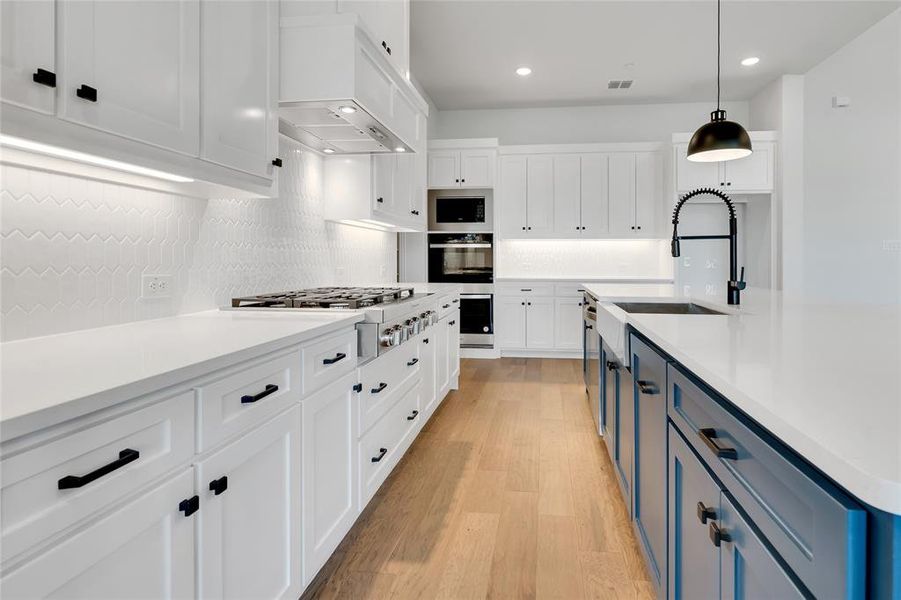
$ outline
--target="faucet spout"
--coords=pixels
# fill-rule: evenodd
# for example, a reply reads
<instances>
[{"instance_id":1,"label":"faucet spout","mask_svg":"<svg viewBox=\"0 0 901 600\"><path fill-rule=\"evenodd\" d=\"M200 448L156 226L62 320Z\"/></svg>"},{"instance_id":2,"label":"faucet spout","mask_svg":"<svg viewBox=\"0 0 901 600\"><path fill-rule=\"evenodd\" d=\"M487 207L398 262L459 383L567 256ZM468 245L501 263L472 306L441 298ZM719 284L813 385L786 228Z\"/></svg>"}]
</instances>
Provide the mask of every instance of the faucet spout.
<instances>
[{"instance_id":1,"label":"faucet spout","mask_svg":"<svg viewBox=\"0 0 901 600\"><path fill-rule=\"evenodd\" d=\"M675 206L672 220L673 232L671 247L672 257L680 257L680 240L719 239L728 239L730 255L730 272L727 284L727 302L731 305L740 305L740 292L746 288L746 283L744 279L744 267L741 268L741 275L738 274L737 256L737 225L736 212L732 200L725 194L719 190L711 188L700 188L687 193L681 197ZM696 196L707 194L720 198L726 204L729 214L729 235L700 235L678 236L678 230L679 214L684 204L690 199Z\"/></svg>"}]
</instances>

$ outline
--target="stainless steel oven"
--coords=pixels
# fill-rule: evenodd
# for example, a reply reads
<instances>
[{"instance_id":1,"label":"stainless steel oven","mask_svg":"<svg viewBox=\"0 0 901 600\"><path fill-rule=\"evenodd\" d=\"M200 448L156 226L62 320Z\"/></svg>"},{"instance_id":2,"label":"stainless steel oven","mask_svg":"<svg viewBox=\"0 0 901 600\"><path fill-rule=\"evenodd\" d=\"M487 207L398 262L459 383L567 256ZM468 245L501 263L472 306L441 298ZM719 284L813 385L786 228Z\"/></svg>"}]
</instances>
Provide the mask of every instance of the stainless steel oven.
<instances>
[{"instance_id":1,"label":"stainless steel oven","mask_svg":"<svg viewBox=\"0 0 901 600\"><path fill-rule=\"evenodd\" d=\"M430 190L428 196L428 218L430 231L481 232L491 232L493 228L493 206L491 190Z\"/></svg>"},{"instance_id":2,"label":"stainless steel oven","mask_svg":"<svg viewBox=\"0 0 901 600\"><path fill-rule=\"evenodd\" d=\"M493 332L493 294L480 294L463 292L460 296L460 343L461 347L493 348L494 339Z\"/></svg>"},{"instance_id":3,"label":"stainless steel oven","mask_svg":"<svg viewBox=\"0 0 901 600\"><path fill-rule=\"evenodd\" d=\"M428 238L428 281L434 283L487 284L493 283L493 235L489 233L429 233Z\"/></svg>"}]
</instances>

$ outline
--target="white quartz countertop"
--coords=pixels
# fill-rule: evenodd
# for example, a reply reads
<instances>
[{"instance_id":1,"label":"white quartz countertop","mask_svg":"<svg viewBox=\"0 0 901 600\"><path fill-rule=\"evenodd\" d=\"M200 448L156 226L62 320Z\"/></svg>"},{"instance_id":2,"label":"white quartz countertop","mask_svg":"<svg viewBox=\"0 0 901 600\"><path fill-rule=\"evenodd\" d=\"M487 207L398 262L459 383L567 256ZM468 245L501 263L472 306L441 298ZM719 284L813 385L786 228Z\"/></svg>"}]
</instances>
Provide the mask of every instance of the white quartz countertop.
<instances>
[{"instance_id":1,"label":"white quartz countertop","mask_svg":"<svg viewBox=\"0 0 901 600\"><path fill-rule=\"evenodd\" d=\"M349 328L362 319L361 314L351 311L315 313L211 310L181 316L136 322L0 344L0 437L8 439L112 405L126 397L132 398L268 352L278 350L342 328Z\"/></svg>"},{"instance_id":2,"label":"white quartz countertop","mask_svg":"<svg viewBox=\"0 0 901 600\"><path fill-rule=\"evenodd\" d=\"M616 283L655 284L671 284L675 280L671 277L631 277L627 276L585 277L563 277L552 275L546 276L495 276L495 282L512 282L523 281L538 282L543 281L564 283L569 282Z\"/></svg>"},{"instance_id":3,"label":"white quartz countertop","mask_svg":"<svg viewBox=\"0 0 901 600\"><path fill-rule=\"evenodd\" d=\"M632 326L741 410L865 504L901 516L901 306L826 304L785 297L777 292L750 289L742 293L742 306L738 309L701 300L693 300L708 307L736 313L725 315L630 314L610 305L611 301L650 300L646 297L615 298L587 283L585 288L599 299L598 311Z\"/></svg>"}]
</instances>

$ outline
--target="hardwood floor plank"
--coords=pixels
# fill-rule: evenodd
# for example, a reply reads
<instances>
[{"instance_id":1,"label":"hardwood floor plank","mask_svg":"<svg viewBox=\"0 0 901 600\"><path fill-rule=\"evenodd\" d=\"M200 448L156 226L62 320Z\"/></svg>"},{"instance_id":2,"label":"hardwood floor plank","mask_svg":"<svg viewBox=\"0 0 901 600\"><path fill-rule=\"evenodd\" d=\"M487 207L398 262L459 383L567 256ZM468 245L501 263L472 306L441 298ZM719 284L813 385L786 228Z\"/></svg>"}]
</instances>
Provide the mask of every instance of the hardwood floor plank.
<instances>
[{"instance_id":1,"label":"hardwood floor plank","mask_svg":"<svg viewBox=\"0 0 901 600\"><path fill-rule=\"evenodd\" d=\"M536 578L537 598L554 598L569 599L586 597L581 567L577 550L573 543L576 533L575 519L571 517L539 514L537 563Z\"/></svg>"},{"instance_id":2,"label":"hardwood floor plank","mask_svg":"<svg viewBox=\"0 0 901 600\"><path fill-rule=\"evenodd\" d=\"M495 599L527 599L534 598L536 594L537 553L538 541L538 494L533 492L513 492L505 492L503 511L500 518L491 569L491 573L487 597Z\"/></svg>"},{"instance_id":3,"label":"hardwood floor plank","mask_svg":"<svg viewBox=\"0 0 901 600\"><path fill-rule=\"evenodd\" d=\"M438 587L437 599L480 599L486 597L491 567L491 560L494 550L500 516L499 514L472 513L463 513L459 521L459 525L449 550L445 569Z\"/></svg>"}]
</instances>

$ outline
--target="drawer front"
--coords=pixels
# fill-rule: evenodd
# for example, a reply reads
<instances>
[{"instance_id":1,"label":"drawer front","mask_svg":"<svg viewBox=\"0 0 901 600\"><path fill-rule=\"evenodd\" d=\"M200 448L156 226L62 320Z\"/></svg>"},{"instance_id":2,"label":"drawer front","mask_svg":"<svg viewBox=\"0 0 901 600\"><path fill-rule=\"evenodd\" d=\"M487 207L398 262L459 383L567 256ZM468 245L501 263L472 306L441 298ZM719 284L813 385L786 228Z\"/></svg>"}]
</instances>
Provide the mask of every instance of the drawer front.
<instances>
[{"instance_id":1,"label":"drawer front","mask_svg":"<svg viewBox=\"0 0 901 600\"><path fill-rule=\"evenodd\" d=\"M357 366L357 333L354 329L336 334L314 342L302 348L303 381L303 394L309 394L340 378L344 374L352 372Z\"/></svg>"},{"instance_id":2,"label":"drawer front","mask_svg":"<svg viewBox=\"0 0 901 600\"><path fill-rule=\"evenodd\" d=\"M182 464L187 464L194 452L194 395L190 390L132 412L87 426L67 435L4 459L0 465L3 474L0 501L2 505L2 561L6 560L61 531Z\"/></svg>"},{"instance_id":3,"label":"drawer front","mask_svg":"<svg viewBox=\"0 0 901 600\"><path fill-rule=\"evenodd\" d=\"M401 397L372 429L364 435L359 444L360 483L360 509L363 509L390 473L408 446L413 432L418 424L419 398L420 382L416 382L404 391Z\"/></svg>"},{"instance_id":4,"label":"drawer front","mask_svg":"<svg viewBox=\"0 0 901 600\"><path fill-rule=\"evenodd\" d=\"M439 298L438 303L438 316L439 320L442 319L450 314L455 310L459 308L459 294L452 294Z\"/></svg>"},{"instance_id":5,"label":"drawer front","mask_svg":"<svg viewBox=\"0 0 901 600\"><path fill-rule=\"evenodd\" d=\"M301 399L301 352L295 351L266 360L250 362L231 368L224 377L196 387L200 412L200 429L198 437L198 451L204 451L268 418Z\"/></svg>"},{"instance_id":6,"label":"drawer front","mask_svg":"<svg viewBox=\"0 0 901 600\"><path fill-rule=\"evenodd\" d=\"M693 382L681 368L669 365L668 415L681 431L804 584L818 597L862 598L864 591L866 521L865 512L839 489L823 479L807 473L796 458L789 458Z\"/></svg>"},{"instance_id":7,"label":"drawer front","mask_svg":"<svg viewBox=\"0 0 901 600\"><path fill-rule=\"evenodd\" d=\"M554 296L554 285L550 283L503 283L496 285L496 293L500 295L513 296L520 296L524 295L533 296Z\"/></svg>"},{"instance_id":8,"label":"drawer front","mask_svg":"<svg viewBox=\"0 0 901 600\"><path fill-rule=\"evenodd\" d=\"M581 298L586 291L583 285L576 283L565 283L561 284L556 284L554 290L554 295L557 297L572 297Z\"/></svg>"},{"instance_id":9,"label":"drawer front","mask_svg":"<svg viewBox=\"0 0 901 600\"><path fill-rule=\"evenodd\" d=\"M360 368L360 380L362 387L359 396L359 424L358 437L362 435L374 425L391 407L398 398L397 394L409 379L419 376L420 370L420 342L418 337L401 345Z\"/></svg>"}]
</instances>

